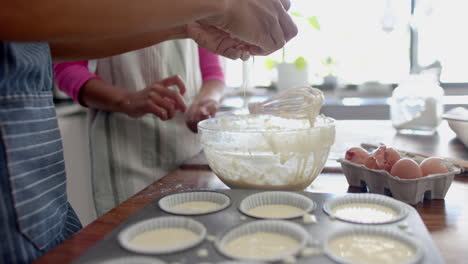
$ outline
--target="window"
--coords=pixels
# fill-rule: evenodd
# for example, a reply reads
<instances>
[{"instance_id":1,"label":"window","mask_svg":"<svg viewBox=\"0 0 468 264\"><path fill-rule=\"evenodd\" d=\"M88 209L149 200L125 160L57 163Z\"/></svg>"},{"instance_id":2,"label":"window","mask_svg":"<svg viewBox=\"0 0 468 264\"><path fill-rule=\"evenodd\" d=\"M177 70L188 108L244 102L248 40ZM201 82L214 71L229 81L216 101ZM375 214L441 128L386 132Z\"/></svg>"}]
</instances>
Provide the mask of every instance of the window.
<instances>
[{"instance_id":1,"label":"window","mask_svg":"<svg viewBox=\"0 0 468 264\"><path fill-rule=\"evenodd\" d=\"M443 67L441 78L442 83L468 83L468 35L465 28L468 24L468 18L465 13L468 9L468 2L457 0L418 0L415 5L414 18L413 24L417 32L417 62L422 65L426 65L431 63L436 60L440 61Z\"/></svg>"},{"instance_id":2,"label":"window","mask_svg":"<svg viewBox=\"0 0 468 264\"><path fill-rule=\"evenodd\" d=\"M468 82L468 67L464 66L468 61L468 36L464 32L464 26L468 24L468 18L464 13L468 8L468 2L457 0L293 0L290 12L296 12L305 17L293 17L299 29L299 35L285 46L286 62L293 62L298 56L303 56L307 61L309 82L313 84L322 84L324 75L331 74L338 76L346 84L360 84L367 81L378 81L382 83L397 83L410 73L411 62L426 65L439 60L443 67L441 82ZM256 57L252 66L252 84L258 86L269 86L275 77L275 70L269 70L264 66L267 58L281 62L282 52L281 50L267 57ZM242 71L242 62L226 60L227 84L234 87L241 86L243 78ZM321 30L314 29L304 18L316 16ZM328 66L323 62L330 57L335 64ZM414 6L414 15L411 14Z\"/></svg>"}]
</instances>

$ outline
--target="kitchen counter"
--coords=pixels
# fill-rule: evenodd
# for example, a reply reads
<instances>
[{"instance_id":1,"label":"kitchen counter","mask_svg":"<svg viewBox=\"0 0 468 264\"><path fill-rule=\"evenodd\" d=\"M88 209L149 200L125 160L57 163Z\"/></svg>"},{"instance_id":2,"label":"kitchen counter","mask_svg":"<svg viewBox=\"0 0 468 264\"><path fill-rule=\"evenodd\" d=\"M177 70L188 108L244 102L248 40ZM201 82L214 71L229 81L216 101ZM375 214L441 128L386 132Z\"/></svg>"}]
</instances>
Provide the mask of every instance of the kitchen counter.
<instances>
[{"instance_id":1,"label":"kitchen counter","mask_svg":"<svg viewBox=\"0 0 468 264\"><path fill-rule=\"evenodd\" d=\"M170 193L191 189L226 189L227 187L211 172L203 155L198 155L177 169L121 204L93 222L78 233L39 259L34 263L67 263L73 261L128 218L152 200ZM468 149L457 140L444 122L436 135L431 136L397 135L388 121L337 121L337 139L330 156L332 159L344 154L344 150L350 146L356 146L363 142L372 143L383 142L401 149L431 155L446 156L459 159L468 160ZM466 248L468 244L468 173L456 176L444 200L427 200L415 206L444 258L447 263L465 263L468 258L468 252ZM364 189L349 187L341 170L334 161L330 161L321 174L306 191L340 194L365 191Z\"/></svg>"}]
</instances>

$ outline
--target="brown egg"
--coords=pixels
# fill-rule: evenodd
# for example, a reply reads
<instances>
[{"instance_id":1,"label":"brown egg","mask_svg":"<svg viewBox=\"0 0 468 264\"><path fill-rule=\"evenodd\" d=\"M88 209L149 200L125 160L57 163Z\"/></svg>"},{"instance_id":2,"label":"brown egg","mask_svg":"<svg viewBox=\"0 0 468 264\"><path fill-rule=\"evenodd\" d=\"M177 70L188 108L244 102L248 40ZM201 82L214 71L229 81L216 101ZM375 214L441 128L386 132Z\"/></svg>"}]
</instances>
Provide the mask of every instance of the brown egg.
<instances>
[{"instance_id":1,"label":"brown egg","mask_svg":"<svg viewBox=\"0 0 468 264\"><path fill-rule=\"evenodd\" d=\"M423 160L420 165L423 175L424 176L430 175L431 174L448 173L449 171L445 165L443 159L436 157L430 157Z\"/></svg>"},{"instance_id":2,"label":"brown egg","mask_svg":"<svg viewBox=\"0 0 468 264\"><path fill-rule=\"evenodd\" d=\"M359 164L364 164L365 161L369 154L367 151L362 148L358 147L352 147L346 151L345 158L347 160L354 163Z\"/></svg>"},{"instance_id":3,"label":"brown egg","mask_svg":"<svg viewBox=\"0 0 468 264\"><path fill-rule=\"evenodd\" d=\"M423 175L422 171L420 167L414 160L407 158L403 158L399 160L393 165L393 166L390 173L394 176L404 179L414 179L422 177Z\"/></svg>"}]
</instances>

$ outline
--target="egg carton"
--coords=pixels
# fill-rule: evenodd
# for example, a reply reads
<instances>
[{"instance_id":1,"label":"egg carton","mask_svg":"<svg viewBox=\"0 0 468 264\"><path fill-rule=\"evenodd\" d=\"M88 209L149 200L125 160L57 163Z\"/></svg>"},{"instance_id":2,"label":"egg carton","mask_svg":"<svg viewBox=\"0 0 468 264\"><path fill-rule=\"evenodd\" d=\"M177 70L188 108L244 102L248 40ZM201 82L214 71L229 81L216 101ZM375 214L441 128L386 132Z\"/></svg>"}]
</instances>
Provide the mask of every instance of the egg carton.
<instances>
[{"instance_id":1,"label":"egg carton","mask_svg":"<svg viewBox=\"0 0 468 264\"><path fill-rule=\"evenodd\" d=\"M449 162L444 160L445 164L449 170L449 173L434 174L415 179L402 179L392 175L388 172L384 170L378 170L370 169L361 164L356 164L344 159L339 159L338 162L340 163L349 185L353 187L363 187L367 186L370 192L390 196L401 201L413 205L417 204L425 199L444 199L445 196L453 180L455 175L461 173L461 168ZM419 164L426 157L400 152L402 158L410 158L414 160Z\"/></svg>"}]
</instances>

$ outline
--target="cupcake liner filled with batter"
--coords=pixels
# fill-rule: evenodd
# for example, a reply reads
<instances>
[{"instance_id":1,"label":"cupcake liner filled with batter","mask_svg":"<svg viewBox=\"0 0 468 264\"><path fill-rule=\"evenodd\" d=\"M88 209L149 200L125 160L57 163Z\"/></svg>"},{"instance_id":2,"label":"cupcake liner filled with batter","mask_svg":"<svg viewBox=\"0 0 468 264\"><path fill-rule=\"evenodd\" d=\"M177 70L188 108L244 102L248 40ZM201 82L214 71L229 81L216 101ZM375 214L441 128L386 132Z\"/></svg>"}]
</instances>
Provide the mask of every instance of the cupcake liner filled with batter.
<instances>
[{"instance_id":1,"label":"cupcake liner filled with batter","mask_svg":"<svg viewBox=\"0 0 468 264\"><path fill-rule=\"evenodd\" d=\"M172 216L173 217L160 217L146 220L135 224L123 230L118 237L119 242L123 248L136 253L151 254L161 254L178 252L193 247L203 241L206 235L206 228L199 222L189 218Z\"/></svg>"},{"instance_id":2,"label":"cupcake liner filled with batter","mask_svg":"<svg viewBox=\"0 0 468 264\"><path fill-rule=\"evenodd\" d=\"M296 255L306 244L309 235L306 230L298 224L286 221L278 220L259 220L242 225L229 231L215 243L218 250L224 255L230 258L245 261L276 261L283 260L288 257Z\"/></svg>"},{"instance_id":3,"label":"cupcake liner filled with batter","mask_svg":"<svg viewBox=\"0 0 468 264\"><path fill-rule=\"evenodd\" d=\"M140 256L135 256L131 257L113 258L97 261L86 263L89 264L163 264L167 263L158 259L150 257Z\"/></svg>"},{"instance_id":4,"label":"cupcake liner filled with batter","mask_svg":"<svg viewBox=\"0 0 468 264\"><path fill-rule=\"evenodd\" d=\"M328 201L324 204L323 209L329 216L339 220L361 224L383 224L395 222L405 218L407 214L406 205L392 198L376 194L349 194L344 196L338 197Z\"/></svg>"},{"instance_id":5,"label":"cupcake liner filled with batter","mask_svg":"<svg viewBox=\"0 0 468 264\"><path fill-rule=\"evenodd\" d=\"M211 191L196 191L192 192L184 192L170 195L166 196L159 200L158 204L160 208L164 211L172 214L185 215L198 215L212 213L220 211L226 208L230 205L231 201L229 197L225 194L217 192Z\"/></svg>"},{"instance_id":6,"label":"cupcake liner filled with batter","mask_svg":"<svg viewBox=\"0 0 468 264\"><path fill-rule=\"evenodd\" d=\"M315 209L316 205L312 200L305 196L296 193L276 191L272 191L268 192L263 192L251 195L242 200L239 207L239 210L246 215L257 218L266 219L290 219L300 217L309 212Z\"/></svg>"},{"instance_id":7,"label":"cupcake liner filled with batter","mask_svg":"<svg viewBox=\"0 0 468 264\"><path fill-rule=\"evenodd\" d=\"M358 226L337 231L328 237L324 244L324 251L327 256L338 263L349 264L412 264L419 263L423 256L423 252L421 247L417 241L390 228L380 228L373 226Z\"/></svg>"}]
</instances>

